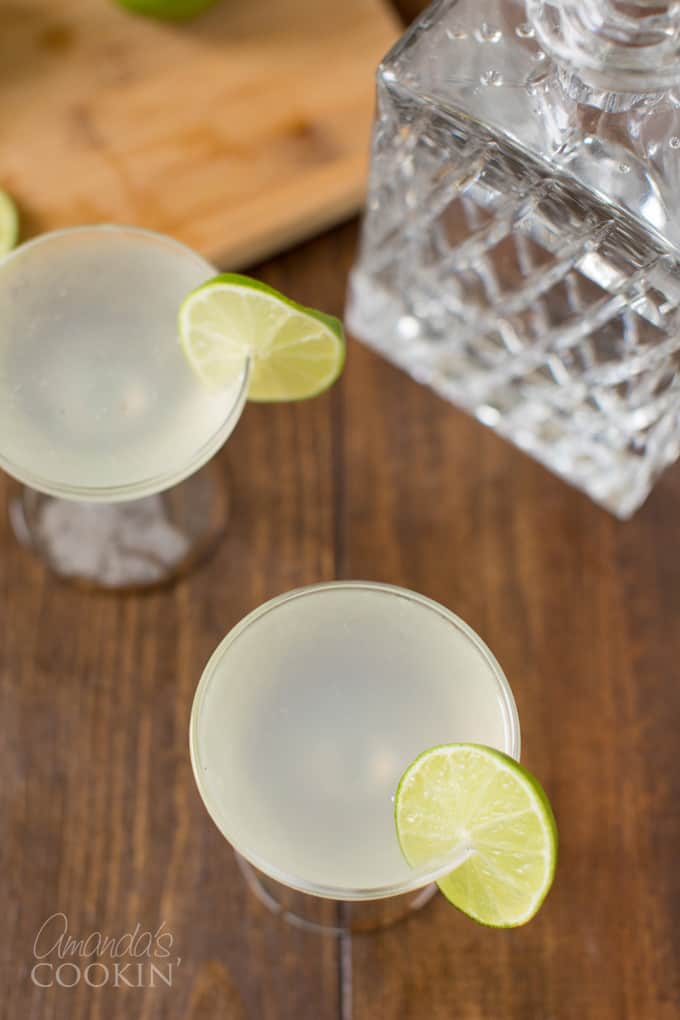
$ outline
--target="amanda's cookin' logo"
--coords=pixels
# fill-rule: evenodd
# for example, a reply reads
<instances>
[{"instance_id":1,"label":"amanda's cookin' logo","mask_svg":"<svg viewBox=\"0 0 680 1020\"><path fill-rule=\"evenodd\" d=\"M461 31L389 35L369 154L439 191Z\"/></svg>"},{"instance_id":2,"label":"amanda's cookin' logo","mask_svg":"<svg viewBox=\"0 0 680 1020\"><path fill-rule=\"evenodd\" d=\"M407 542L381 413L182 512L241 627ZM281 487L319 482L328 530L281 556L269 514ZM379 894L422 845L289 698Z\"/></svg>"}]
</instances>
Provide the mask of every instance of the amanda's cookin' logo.
<instances>
[{"instance_id":1,"label":"amanda's cookin' logo","mask_svg":"<svg viewBox=\"0 0 680 1020\"><path fill-rule=\"evenodd\" d=\"M33 951L35 962L31 970L31 980L38 987L75 987L82 983L94 988L103 986L149 988L164 986L172 987L174 971L179 967L182 959L171 953L175 938L165 927L164 921L155 931L143 930L138 922L133 931L117 936L107 936L98 930L78 938L70 933L67 915L57 911L42 924L35 937Z\"/></svg>"}]
</instances>

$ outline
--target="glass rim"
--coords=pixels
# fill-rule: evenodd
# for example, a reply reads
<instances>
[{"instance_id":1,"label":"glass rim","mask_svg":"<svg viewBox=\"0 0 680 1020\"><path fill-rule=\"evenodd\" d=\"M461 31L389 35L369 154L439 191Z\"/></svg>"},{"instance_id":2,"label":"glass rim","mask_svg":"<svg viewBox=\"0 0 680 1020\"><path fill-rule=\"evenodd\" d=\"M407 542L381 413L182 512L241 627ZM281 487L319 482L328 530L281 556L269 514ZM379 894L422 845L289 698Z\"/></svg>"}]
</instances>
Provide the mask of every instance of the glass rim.
<instances>
[{"instance_id":1,"label":"glass rim","mask_svg":"<svg viewBox=\"0 0 680 1020\"><path fill-rule=\"evenodd\" d=\"M471 641L489 666L496 680L504 715L505 744L502 750L517 761L520 756L520 725L514 697L509 683L499 663L481 637L464 621L441 603L404 587L381 582L356 580L337 580L300 587L275 596L254 609L233 626L216 647L205 666L195 691L189 725L189 742L191 762L195 781L204 806L218 829L234 850L254 867L272 879L294 890L321 898L345 901L381 899L414 891L427 885L446 875L462 862L460 850L415 869L401 882L362 888L339 887L307 880L301 876L288 874L234 837L217 805L213 804L202 777L201 760L199 749L198 728L202 707L217 667L235 640L248 629L256 625L265 616L287 602L303 597L312 597L324 591L341 588L374 591L415 602L435 612Z\"/></svg>"},{"instance_id":2,"label":"glass rim","mask_svg":"<svg viewBox=\"0 0 680 1020\"><path fill-rule=\"evenodd\" d=\"M53 497L76 501L111 503L137 499L157 494L180 483L205 465L226 441L238 422L247 398L251 366L249 358L245 356L241 381L233 400L225 409L225 416L218 429L203 442L191 458L181 467L129 483L112 486L59 485L52 479L36 474L5 456L0 448L0 467L19 482ZM217 275L218 271L215 266L184 243L160 232L128 224L100 223L65 227L46 232L24 242L0 258L0 275L5 266L31 249L68 236L105 234L132 235L146 243L161 244L176 251L205 269L209 275ZM186 371L192 371L188 363Z\"/></svg>"}]
</instances>

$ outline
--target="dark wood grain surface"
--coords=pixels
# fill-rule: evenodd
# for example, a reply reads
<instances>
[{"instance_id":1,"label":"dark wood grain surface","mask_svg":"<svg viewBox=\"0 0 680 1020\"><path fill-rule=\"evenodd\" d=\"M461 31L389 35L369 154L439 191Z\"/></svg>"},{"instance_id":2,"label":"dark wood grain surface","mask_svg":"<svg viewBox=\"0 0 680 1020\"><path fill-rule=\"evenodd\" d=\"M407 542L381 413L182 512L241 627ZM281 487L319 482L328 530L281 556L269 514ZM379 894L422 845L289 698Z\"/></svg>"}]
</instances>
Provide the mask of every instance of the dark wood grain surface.
<instances>
[{"instance_id":1,"label":"dark wood grain surface","mask_svg":"<svg viewBox=\"0 0 680 1020\"><path fill-rule=\"evenodd\" d=\"M497 437L352 341L345 376L331 393L300 406L251 406L215 463L229 478L234 506L230 531L210 562L172 588L143 596L100 596L61 584L15 542L4 515L0 522L0 1017L7 1020L409 1020L679 1020L680 1004L680 466L670 470L633 521L622 525ZM336 576L379 579L415 588L453 608L483 635L502 663L515 691L521 720L524 762L542 778L553 801L562 836L556 885L539 917L522 931L482 930L437 899L418 916L386 932L339 942L303 933L275 920L247 893L228 846L211 823L194 788L187 751L187 726L193 692L205 660L222 635L252 607L284 589ZM36 933L48 917L63 911L73 937L162 929L172 935L172 987L143 975L144 986L38 987L31 978ZM351 224L258 268L258 275L300 300L340 314L357 231Z\"/></svg>"}]
</instances>

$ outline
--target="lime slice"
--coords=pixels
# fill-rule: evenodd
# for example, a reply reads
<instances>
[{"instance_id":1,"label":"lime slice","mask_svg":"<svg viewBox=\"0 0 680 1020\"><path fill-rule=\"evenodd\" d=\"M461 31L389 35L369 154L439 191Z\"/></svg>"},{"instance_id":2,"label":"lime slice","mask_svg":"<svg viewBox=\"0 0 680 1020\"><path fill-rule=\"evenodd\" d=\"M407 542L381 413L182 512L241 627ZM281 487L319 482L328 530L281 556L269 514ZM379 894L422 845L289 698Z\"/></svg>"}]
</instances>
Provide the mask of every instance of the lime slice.
<instances>
[{"instance_id":1,"label":"lime slice","mask_svg":"<svg viewBox=\"0 0 680 1020\"><path fill-rule=\"evenodd\" d=\"M399 782L395 800L395 822L402 852L410 865L420 866L460 854L464 862L436 883L445 896L458 909L480 923L496 927L514 927L528 922L540 907L552 884L557 858L557 828L550 804L539 782L528 771L502 752L474 744L441 745L424 752L407 769Z\"/></svg>"},{"instance_id":2,"label":"lime slice","mask_svg":"<svg viewBox=\"0 0 680 1020\"><path fill-rule=\"evenodd\" d=\"M342 324L334 317L299 305L263 283L237 274L224 274L209 281L191 293L181 305L179 322L181 341L186 355L195 372L208 387L221 387L231 383L242 370L244 357L251 358L248 399L265 402L298 400L314 396L326 390L339 376L344 365L345 345Z\"/></svg>"},{"instance_id":3,"label":"lime slice","mask_svg":"<svg viewBox=\"0 0 680 1020\"><path fill-rule=\"evenodd\" d=\"M172 20L193 17L214 4L217 0L118 0L119 4L132 12L162 19Z\"/></svg>"},{"instance_id":4,"label":"lime slice","mask_svg":"<svg viewBox=\"0 0 680 1020\"><path fill-rule=\"evenodd\" d=\"M18 240L19 226L19 220L16 207L12 199L4 190L0 189L0 256L5 254L14 248Z\"/></svg>"}]
</instances>

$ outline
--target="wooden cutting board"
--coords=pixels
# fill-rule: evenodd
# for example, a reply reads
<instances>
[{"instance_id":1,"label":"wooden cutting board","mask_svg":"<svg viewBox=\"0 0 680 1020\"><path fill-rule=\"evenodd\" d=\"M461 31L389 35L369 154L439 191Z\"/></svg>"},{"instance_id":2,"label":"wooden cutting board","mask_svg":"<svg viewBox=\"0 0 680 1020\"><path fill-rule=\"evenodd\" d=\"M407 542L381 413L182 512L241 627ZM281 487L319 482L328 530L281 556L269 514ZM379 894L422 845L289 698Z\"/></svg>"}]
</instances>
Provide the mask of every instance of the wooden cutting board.
<instances>
[{"instance_id":1,"label":"wooden cutting board","mask_svg":"<svg viewBox=\"0 0 680 1020\"><path fill-rule=\"evenodd\" d=\"M12 192L20 207L24 237L53 228L83 223L110 221L132 223L171 234L224 266L238 267L281 248L356 212L364 196L376 64L400 32L396 16L381 0L223 0L191 23L169 24L132 15L110 0L0 0L0 185Z\"/></svg>"}]
</instances>

